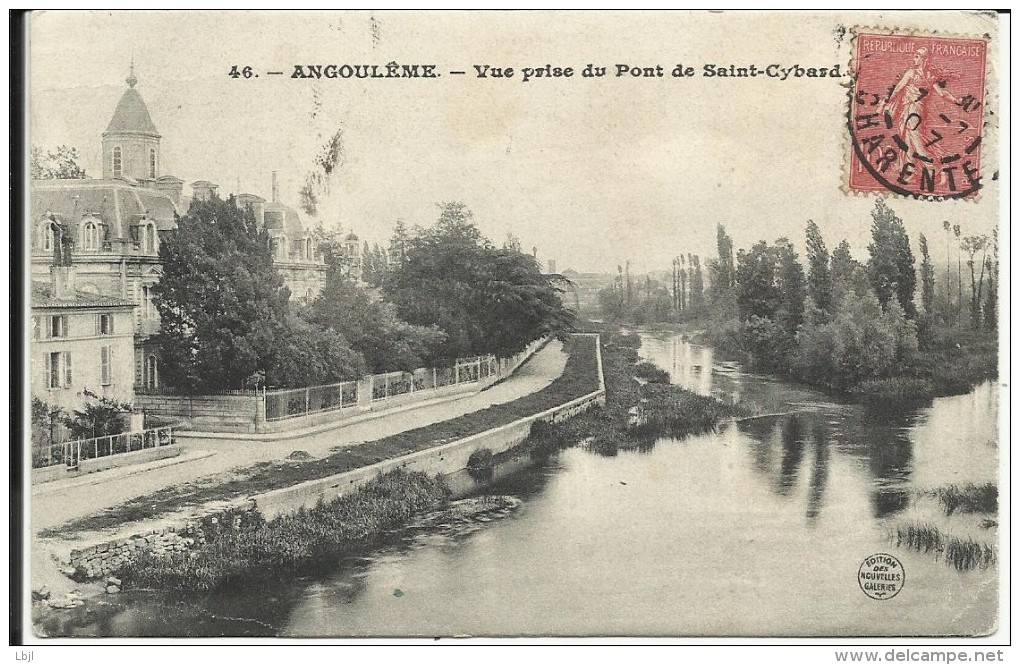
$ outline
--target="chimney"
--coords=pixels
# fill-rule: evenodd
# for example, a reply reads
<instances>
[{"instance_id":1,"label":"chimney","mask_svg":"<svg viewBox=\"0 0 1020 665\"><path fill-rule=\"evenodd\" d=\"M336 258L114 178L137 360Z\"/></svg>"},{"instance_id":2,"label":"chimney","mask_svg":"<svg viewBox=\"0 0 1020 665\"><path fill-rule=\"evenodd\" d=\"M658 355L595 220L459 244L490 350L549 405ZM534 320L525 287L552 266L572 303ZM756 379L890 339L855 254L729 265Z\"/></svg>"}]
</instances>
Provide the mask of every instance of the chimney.
<instances>
[{"instance_id":1,"label":"chimney","mask_svg":"<svg viewBox=\"0 0 1020 665\"><path fill-rule=\"evenodd\" d=\"M184 181L173 176L165 175L155 180L154 187L156 190L170 198L175 205L180 205Z\"/></svg>"},{"instance_id":2,"label":"chimney","mask_svg":"<svg viewBox=\"0 0 1020 665\"><path fill-rule=\"evenodd\" d=\"M279 203L279 193L278 184L277 171L272 171L272 203Z\"/></svg>"},{"instance_id":3,"label":"chimney","mask_svg":"<svg viewBox=\"0 0 1020 665\"><path fill-rule=\"evenodd\" d=\"M73 266L69 265L51 265L50 269L51 277L51 289L53 298L63 300L69 300L74 299L76 291L75 286L75 270Z\"/></svg>"},{"instance_id":4,"label":"chimney","mask_svg":"<svg viewBox=\"0 0 1020 665\"><path fill-rule=\"evenodd\" d=\"M217 185L207 181L197 181L190 184L196 197L202 200L207 200L211 198L216 194L219 185Z\"/></svg>"}]
</instances>

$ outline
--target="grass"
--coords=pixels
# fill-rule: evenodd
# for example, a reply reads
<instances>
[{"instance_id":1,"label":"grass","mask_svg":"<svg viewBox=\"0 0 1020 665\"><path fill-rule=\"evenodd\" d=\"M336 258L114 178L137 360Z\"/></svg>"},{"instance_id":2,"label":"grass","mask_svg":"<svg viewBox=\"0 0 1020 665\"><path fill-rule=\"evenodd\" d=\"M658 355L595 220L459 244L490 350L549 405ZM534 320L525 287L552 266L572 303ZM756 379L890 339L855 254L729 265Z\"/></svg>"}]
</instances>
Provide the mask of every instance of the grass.
<instances>
[{"instance_id":1,"label":"grass","mask_svg":"<svg viewBox=\"0 0 1020 665\"><path fill-rule=\"evenodd\" d=\"M635 364L633 370L634 376L641 378L651 383L666 384L670 384L670 376L668 372L660 368L654 364L646 361L642 361Z\"/></svg>"},{"instance_id":2,"label":"grass","mask_svg":"<svg viewBox=\"0 0 1020 665\"><path fill-rule=\"evenodd\" d=\"M998 513L998 490L996 485L992 483L979 484L947 485L925 492L938 500L947 516L957 512L962 513Z\"/></svg>"},{"instance_id":3,"label":"grass","mask_svg":"<svg viewBox=\"0 0 1020 665\"><path fill-rule=\"evenodd\" d=\"M681 438L710 431L723 419L739 414L737 410L714 398L702 396L668 383L668 374L664 372L667 382L650 381L642 385L635 378L639 373L653 377L657 368L649 363L640 362L637 351L641 343L640 336L599 329L602 338L603 364L606 386L606 404L566 421L553 424L537 422L532 426L530 437L518 448L496 457L526 453L534 457L547 456L559 450L579 445L591 453L603 456L615 456L621 449L649 450L657 439L666 437ZM638 423L632 422L631 409L638 405L640 415Z\"/></svg>"},{"instance_id":4,"label":"grass","mask_svg":"<svg viewBox=\"0 0 1020 665\"><path fill-rule=\"evenodd\" d=\"M130 587L204 591L232 587L237 588L301 571L365 546L389 531L405 524L415 515L441 507L449 499L449 490L441 481L419 472L409 473L397 471L374 480L351 494L266 522L257 511L224 514L205 518L197 533L205 542L197 548L160 556L146 553L119 571L122 581Z\"/></svg>"},{"instance_id":5,"label":"grass","mask_svg":"<svg viewBox=\"0 0 1020 665\"><path fill-rule=\"evenodd\" d=\"M958 571L968 571L977 568L986 568L994 564L997 558L994 548L986 543L981 543L969 538L965 540L945 534L935 526L913 522L898 526L893 537L897 546L904 546L925 553L934 553Z\"/></svg>"},{"instance_id":6,"label":"grass","mask_svg":"<svg viewBox=\"0 0 1020 665\"><path fill-rule=\"evenodd\" d=\"M252 495L348 471L436 446L494 428L545 410L590 393L599 387L594 337L573 335L563 343L568 357L563 374L541 390L507 403L496 405L455 418L400 433L371 442L339 447L328 457L300 462L277 461L261 463L224 477L220 476L168 488L136 498L102 512L78 519L40 534L49 537L107 528L130 522L149 519L187 507L214 501Z\"/></svg>"}]
</instances>

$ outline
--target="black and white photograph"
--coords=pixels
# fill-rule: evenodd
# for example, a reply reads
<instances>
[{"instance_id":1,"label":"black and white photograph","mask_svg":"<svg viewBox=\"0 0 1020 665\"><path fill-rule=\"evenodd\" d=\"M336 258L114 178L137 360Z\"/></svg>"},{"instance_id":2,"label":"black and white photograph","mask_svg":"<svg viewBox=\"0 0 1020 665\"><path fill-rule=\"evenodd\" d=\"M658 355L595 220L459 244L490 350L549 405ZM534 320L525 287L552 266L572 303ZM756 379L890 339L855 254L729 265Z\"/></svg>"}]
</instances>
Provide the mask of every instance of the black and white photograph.
<instances>
[{"instance_id":1,"label":"black and white photograph","mask_svg":"<svg viewBox=\"0 0 1020 665\"><path fill-rule=\"evenodd\" d=\"M11 224L20 227L24 376L21 391L22 453L24 640L39 646L125 640L138 644L311 640L699 639L708 643L896 638L872 649L881 662L896 640L952 638L965 650L1009 643L1009 325L1008 14L983 11L810 11L40 10L25 14L24 208Z\"/></svg>"}]
</instances>

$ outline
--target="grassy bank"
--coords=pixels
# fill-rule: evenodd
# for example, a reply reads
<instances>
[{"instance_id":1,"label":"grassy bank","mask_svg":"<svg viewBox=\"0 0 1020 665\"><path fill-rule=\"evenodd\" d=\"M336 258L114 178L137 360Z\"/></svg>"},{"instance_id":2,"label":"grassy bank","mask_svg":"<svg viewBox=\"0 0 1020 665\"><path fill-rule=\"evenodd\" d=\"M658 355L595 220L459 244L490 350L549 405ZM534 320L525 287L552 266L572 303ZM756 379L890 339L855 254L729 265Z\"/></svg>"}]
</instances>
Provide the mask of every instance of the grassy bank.
<instances>
[{"instance_id":1,"label":"grassy bank","mask_svg":"<svg viewBox=\"0 0 1020 665\"><path fill-rule=\"evenodd\" d=\"M282 461L262 463L231 473L229 478L220 477L167 488L132 500L99 513L76 520L43 534L49 536L101 529L139 520L148 519L186 507L221 500L256 494L348 471L439 445L488 430L559 405L592 392L598 388L598 376L594 337L572 335L563 345L568 357L563 374L543 389L516 400L370 442L339 447L328 457L297 462Z\"/></svg>"},{"instance_id":2,"label":"grassy bank","mask_svg":"<svg viewBox=\"0 0 1020 665\"><path fill-rule=\"evenodd\" d=\"M650 448L657 439L666 437L681 438L710 431L723 419L743 414L737 408L728 406L714 398L699 395L669 383L669 374L649 363L640 361L637 351L641 343L640 336L599 329L602 339L602 353L606 390L606 406L601 409L594 409L564 422L553 424L535 423L528 440L519 448L501 455L518 455L526 451L533 455L546 455L561 449L580 444L596 454L614 455L621 450Z\"/></svg>"},{"instance_id":3,"label":"grassy bank","mask_svg":"<svg viewBox=\"0 0 1020 665\"><path fill-rule=\"evenodd\" d=\"M291 575L368 545L385 533L406 523L416 515L441 507L449 499L449 489L440 481L421 473L407 473L396 471L369 483L349 495L267 522L256 511L224 514L205 518L196 534L205 540L198 548L161 556L144 555L121 570L121 580L130 587L204 591L221 588L239 588L284 574Z\"/></svg>"}]
</instances>

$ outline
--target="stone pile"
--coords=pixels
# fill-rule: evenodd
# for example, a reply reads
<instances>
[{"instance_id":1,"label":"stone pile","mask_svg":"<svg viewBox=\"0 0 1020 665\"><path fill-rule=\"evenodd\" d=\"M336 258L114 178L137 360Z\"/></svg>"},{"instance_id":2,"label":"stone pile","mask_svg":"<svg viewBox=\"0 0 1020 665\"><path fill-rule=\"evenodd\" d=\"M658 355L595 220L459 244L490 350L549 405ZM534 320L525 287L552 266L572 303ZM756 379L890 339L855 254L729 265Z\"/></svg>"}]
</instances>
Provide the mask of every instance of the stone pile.
<instances>
[{"instance_id":1,"label":"stone pile","mask_svg":"<svg viewBox=\"0 0 1020 665\"><path fill-rule=\"evenodd\" d=\"M142 552L148 552L158 556L186 550L197 544L205 543L197 524L191 525L179 531L173 527L156 530L144 535L136 535L126 539L102 543L80 550L71 551L69 565L63 571L70 576L80 576L86 579L98 579L114 574L126 564L132 561Z\"/></svg>"}]
</instances>

